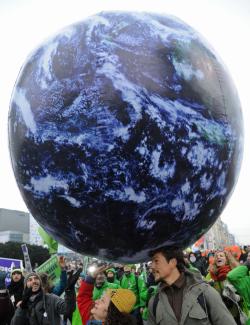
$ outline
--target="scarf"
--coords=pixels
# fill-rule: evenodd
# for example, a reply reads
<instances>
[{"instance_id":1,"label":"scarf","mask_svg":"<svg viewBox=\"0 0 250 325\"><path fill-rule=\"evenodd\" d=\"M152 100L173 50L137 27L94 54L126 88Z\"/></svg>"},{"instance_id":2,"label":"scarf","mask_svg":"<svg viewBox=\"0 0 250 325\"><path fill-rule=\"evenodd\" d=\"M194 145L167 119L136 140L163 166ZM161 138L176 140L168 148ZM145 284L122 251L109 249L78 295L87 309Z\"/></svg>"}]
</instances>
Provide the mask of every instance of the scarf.
<instances>
[{"instance_id":1,"label":"scarf","mask_svg":"<svg viewBox=\"0 0 250 325\"><path fill-rule=\"evenodd\" d=\"M21 295L24 289L24 278L22 277L18 282L14 282L12 279L11 282L8 287L8 288L10 295L12 295L16 293L21 291Z\"/></svg>"},{"instance_id":2,"label":"scarf","mask_svg":"<svg viewBox=\"0 0 250 325\"><path fill-rule=\"evenodd\" d=\"M211 276L214 281L223 281L225 280L227 275L231 270L230 266L228 265L224 265L226 266L222 266L218 267L218 268L216 272L210 271Z\"/></svg>"}]
</instances>

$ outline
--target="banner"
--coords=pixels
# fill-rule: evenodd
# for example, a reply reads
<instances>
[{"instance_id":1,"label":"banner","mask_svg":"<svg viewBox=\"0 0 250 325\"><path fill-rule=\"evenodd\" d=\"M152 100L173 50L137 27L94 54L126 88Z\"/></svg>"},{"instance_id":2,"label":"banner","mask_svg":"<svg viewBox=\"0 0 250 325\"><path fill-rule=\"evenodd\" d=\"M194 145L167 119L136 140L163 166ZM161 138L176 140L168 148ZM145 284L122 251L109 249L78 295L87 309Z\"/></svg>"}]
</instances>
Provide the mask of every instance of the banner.
<instances>
[{"instance_id":1,"label":"banner","mask_svg":"<svg viewBox=\"0 0 250 325\"><path fill-rule=\"evenodd\" d=\"M21 246L24 258L25 268L26 272L28 273L32 272L32 268L29 255L27 246L26 244L22 244Z\"/></svg>"},{"instance_id":2,"label":"banner","mask_svg":"<svg viewBox=\"0 0 250 325\"><path fill-rule=\"evenodd\" d=\"M4 258L0 257L0 270L2 271L6 271L4 272L9 273L14 269L23 269L23 261L18 259L6 258Z\"/></svg>"},{"instance_id":3,"label":"banner","mask_svg":"<svg viewBox=\"0 0 250 325\"><path fill-rule=\"evenodd\" d=\"M11 280L10 274L13 269L23 269L23 261L18 259L6 258L4 258L0 257L0 271L2 271L6 272L7 275L5 281L6 286L8 286L10 284Z\"/></svg>"},{"instance_id":4,"label":"banner","mask_svg":"<svg viewBox=\"0 0 250 325\"><path fill-rule=\"evenodd\" d=\"M41 237L46 245L48 246L49 252L51 255L57 253L58 249L58 242L51 237L42 227L39 227L38 230L38 232Z\"/></svg>"},{"instance_id":5,"label":"banner","mask_svg":"<svg viewBox=\"0 0 250 325\"><path fill-rule=\"evenodd\" d=\"M37 268L34 270L37 272L43 272L47 273L54 284L60 279L61 271L60 265L59 265L57 256L56 255L52 256L52 257Z\"/></svg>"}]
</instances>

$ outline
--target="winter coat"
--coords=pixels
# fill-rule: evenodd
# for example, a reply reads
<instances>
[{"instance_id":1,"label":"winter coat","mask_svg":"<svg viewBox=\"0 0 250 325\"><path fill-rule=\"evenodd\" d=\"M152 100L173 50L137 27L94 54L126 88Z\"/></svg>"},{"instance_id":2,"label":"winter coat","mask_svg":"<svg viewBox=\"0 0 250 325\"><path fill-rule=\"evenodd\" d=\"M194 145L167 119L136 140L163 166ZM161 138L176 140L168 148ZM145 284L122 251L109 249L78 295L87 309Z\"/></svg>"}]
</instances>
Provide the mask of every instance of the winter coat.
<instances>
[{"instance_id":1,"label":"winter coat","mask_svg":"<svg viewBox=\"0 0 250 325\"><path fill-rule=\"evenodd\" d=\"M64 299L61 298L53 294L47 293L46 294L42 293L39 298L34 302L28 302L28 308L24 309L18 307L12 320L11 325L61 325L61 320L60 315L68 315L74 311L75 307L75 290L66 290Z\"/></svg>"},{"instance_id":2,"label":"winter coat","mask_svg":"<svg viewBox=\"0 0 250 325\"><path fill-rule=\"evenodd\" d=\"M94 280L91 276L87 276L85 280L81 282L77 298L77 303L78 307L82 320L82 325L86 325L90 318L90 312L94 304L92 297L94 286Z\"/></svg>"},{"instance_id":3,"label":"winter coat","mask_svg":"<svg viewBox=\"0 0 250 325\"><path fill-rule=\"evenodd\" d=\"M0 324L3 325L9 325L14 314L14 308L9 295L8 291L5 289L1 289L0 292Z\"/></svg>"},{"instance_id":4,"label":"winter coat","mask_svg":"<svg viewBox=\"0 0 250 325\"><path fill-rule=\"evenodd\" d=\"M210 273L208 273L207 277L206 275L206 280L210 282L210 286L211 284L213 287L220 295L228 310L229 310L236 321L237 322L239 322L239 313L237 303L238 302L234 300L236 299L231 299L231 297L227 297L226 290L224 290L227 285L227 281L226 279L223 281L213 281ZM212 283L211 281L212 279Z\"/></svg>"},{"instance_id":5,"label":"winter coat","mask_svg":"<svg viewBox=\"0 0 250 325\"><path fill-rule=\"evenodd\" d=\"M227 309L217 291L208 284L204 282L198 274L185 270L186 282L183 293L183 299L180 323L177 319L172 308L169 303L167 295L164 291L164 286L162 283L158 289L158 296L159 300L156 307L156 311L154 314L154 305L155 297L151 297L149 304L149 312L148 325L194 325L198 324L207 325L236 325L235 321L230 313ZM198 302L202 299L203 305Z\"/></svg>"},{"instance_id":6,"label":"winter coat","mask_svg":"<svg viewBox=\"0 0 250 325\"><path fill-rule=\"evenodd\" d=\"M144 308L146 305L147 304L148 292L146 283L144 279L145 279L145 277L142 273L141 275L137 277L138 290L139 298L139 307L140 307Z\"/></svg>"},{"instance_id":7,"label":"winter coat","mask_svg":"<svg viewBox=\"0 0 250 325\"><path fill-rule=\"evenodd\" d=\"M138 289L139 283L139 279L135 274L131 272L131 273L128 277L125 273L122 278L120 282L121 288L125 289L129 289L134 292L134 293L136 297L136 303L133 309L133 310L137 309L140 305L139 288Z\"/></svg>"},{"instance_id":8,"label":"winter coat","mask_svg":"<svg viewBox=\"0 0 250 325\"><path fill-rule=\"evenodd\" d=\"M116 289L120 288L120 285L118 284L112 283L108 283L110 282L105 281L100 289L99 287L98 289L95 285L93 292L93 300L96 300L101 298L106 290L109 289Z\"/></svg>"},{"instance_id":9,"label":"winter coat","mask_svg":"<svg viewBox=\"0 0 250 325\"><path fill-rule=\"evenodd\" d=\"M9 294L13 303L16 309L16 304L20 301L22 300L22 296L24 288L24 279L22 276L21 278L18 282L14 282L12 279L11 282L7 288L8 288Z\"/></svg>"},{"instance_id":10,"label":"winter coat","mask_svg":"<svg viewBox=\"0 0 250 325\"><path fill-rule=\"evenodd\" d=\"M206 276L208 272L207 269L208 268L206 260L204 257L200 256L201 257L196 257L196 261L192 263L190 263L193 267L199 270L203 276Z\"/></svg>"},{"instance_id":11,"label":"winter coat","mask_svg":"<svg viewBox=\"0 0 250 325\"><path fill-rule=\"evenodd\" d=\"M244 265L239 265L241 266L238 266L232 270L227 274L227 280L234 286L241 298L242 298L243 302L242 306L243 310L248 316L250 318L250 274L249 269L248 267ZM250 324L250 319L249 319L247 323L248 324Z\"/></svg>"},{"instance_id":12,"label":"winter coat","mask_svg":"<svg viewBox=\"0 0 250 325\"><path fill-rule=\"evenodd\" d=\"M145 299L145 307L143 307L142 319L146 321L148 320L148 303L152 296L154 296L157 290L157 286L156 285L152 285L147 288L147 291Z\"/></svg>"},{"instance_id":13,"label":"winter coat","mask_svg":"<svg viewBox=\"0 0 250 325\"><path fill-rule=\"evenodd\" d=\"M114 281L111 283L117 284L119 285L119 289L120 287L120 282L117 278L115 269L113 268L106 270L106 275L108 272L112 272L114 276ZM108 282L110 283L112 282Z\"/></svg>"}]
</instances>

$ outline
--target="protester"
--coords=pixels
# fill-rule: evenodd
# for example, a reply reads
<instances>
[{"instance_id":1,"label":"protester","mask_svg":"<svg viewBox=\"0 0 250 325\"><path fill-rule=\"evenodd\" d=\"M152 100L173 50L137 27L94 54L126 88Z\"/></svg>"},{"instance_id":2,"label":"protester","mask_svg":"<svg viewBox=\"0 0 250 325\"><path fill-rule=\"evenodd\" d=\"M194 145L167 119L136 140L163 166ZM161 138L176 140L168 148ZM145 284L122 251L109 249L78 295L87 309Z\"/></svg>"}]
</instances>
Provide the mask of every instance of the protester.
<instances>
[{"instance_id":1,"label":"protester","mask_svg":"<svg viewBox=\"0 0 250 325\"><path fill-rule=\"evenodd\" d=\"M11 300L15 308L18 302L21 301L24 288L24 280L23 273L21 269L13 269L11 273L11 281L8 287L9 294L11 298Z\"/></svg>"},{"instance_id":2,"label":"protester","mask_svg":"<svg viewBox=\"0 0 250 325\"><path fill-rule=\"evenodd\" d=\"M188 254L185 252L183 252L183 256L185 265L185 267L191 271L195 272L199 272L200 273L199 269L198 269L195 267L193 265L190 261Z\"/></svg>"},{"instance_id":3,"label":"protester","mask_svg":"<svg viewBox=\"0 0 250 325\"><path fill-rule=\"evenodd\" d=\"M132 270L132 265L125 265L124 268L124 274L120 281L121 288L130 290L135 294L136 298L136 304L134 305L133 312L132 314L136 317L137 321L137 324L140 325L142 324L141 310L140 301L139 283L139 279Z\"/></svg>"},{"instance_id":4,"label":"protester","mask_svg":"<svg viewBox=\"0 0 250 325\"><path fill-rule=\"evenodd\" d=\"M192 325L196 324L211 325L234 325L236 324L232 316L224 304L220 296L215 289L210 286L204 281L198 273L191 272L185 268L185 264L182 251L177 249L161 247L150 254L152 258L152 269L156 281L160 283L156 295L150 299L149 306L149 314L148 325L175 325L179 324Z\"/></svg>"},{"instance_id":5,"label":"protester","mask_svg":"<svg viewBox=\"0 0 250 325\"><path fill-rule=\"evenodd\" d=\"M35 325L61 325L61 320L60 315L69 315L75 308L75 292L74 287L78 277L71 277L68 281L65 291L65 298L63 299L53 294L45 293L42 288L40 276L36 272L31 272L25 277L24 286L24 290L22 300L15 312L15 314L12 320L11 325L28 325L26 324Z\"/></svg>"},{"instance_id":6,"label":"protester","mask_svg":"<svg viewBox=\"0 0 250 325\"><path fill-rule=\"evenodd\" d=\"M155 284L155 281L152 269L152 262L150 261L147 266L147 279L146 284L148 288L151 286L155 286L156 282Z\"/></svg>"},{"instance_id":7,"label":"protester","mask_svg":"<svg viewBox=\"0 0 250 325\"><path fill-rule=\"evenodd\" d=\"M205 258L202 256L200 251L194 252L196 253L191 252L189 256L189 260L191 264L191 266L199 270L202 275L205 276L206 276L208 272L207 270L208 266Z\"/></svg>"},{"instance_id":8,"label":"protester","mask_svg":"<svg viewBox=\"0 0 250 325\"><path fill-rule=\"evenodd\" d=\"M250 253L249 251L245 264L243 265L238 266L232 270L227 274L227 278L230 283L234 286L237 292L240 296L242 300L241 305L242 309L246 315L248 319L248 320L245 325L250 325Z\"/></svg>"},{"instance_id":9,"label":"protester","mask_svg":"<svg viewBox=\"0 0 250 325\"><path fill-rule=\"evenodd\" d=\"M110 283L114 283L120 286L120 282L119 281L116 277L116 272L114 268L111 268L106 271L107 281Z\"/></svg>"},{"instance_id":10,"label":"protester","mask_svg":"<svg viewBox=\"0 0 250 325\"><path fill-rule=\"evenodd\" d=\"M250 246L244 246L242 252L241 256L240 256L239 260L241 264L245 263L247 261L248 253L250 253Z\"/></svg>"},{"instance_id":11,"label":"protester","mask_svg":"<svg viewBox=\"0 0 250 325\"><path fill-rule=\"evenodd\" d=\"M96 300L101 298L106 290L109 288L112 289L116 289L120 288L120 285L115 283L111 283L107 281L106 276L104 272L100 272L102 273L97 274L95 281L95 285L93 293L93 300Z\"/></svg>"},{"instance_id":12,"label":"protester","mask_svg":"<svg viewBox=\"0 0 250 325\"><path fill-rule=\"evenodd\" d=\"M141 312L143 323L145 325L147 324L148 316L148 303L151 298L151 297L155 295L157 289L157 285L154 278L152 270L152 262L149 262L147 266L147 279L145 285L146 283L146 291L145 293L144 289L142 293L140 293L140 302L144 302L144 307L141 307Z\"/></svg>"},{"instance_id":13,"label":"protester","mask_svg":"<svg viewBox=\"0 0 250 325\"><path fill-rule=\"evenodd\" d=\"M13 316L14 312L14 308L10 298L10 296L7 289L5 284L6 272L0 270L0 325L10 325L12 316Z\"/></svg>"},{"instance_id":14,"label":"protester","mask_svg":"<svg viewBox=\"0 0 250 325\"><path fill-rule=\"evenodd\" d=\"M94 271L91 275L87 276L81 284L78 295L77 300L78 307L82 318L82 324L85 325L90 324L89 320L94 320L105 323L105 325L132 325L136 323L133 318L130 314L133 308L136 301L136 298L132 291L125 289L111 289L107 290L102 298L94 302L92 298L94 287L94 283L97 275L103 272L108 268L105 266L101 266Z\"/></svg>"},{"instance_id":15,"label":"protester","mask_svg":"<svg viewBox=\"0 0 250 325\"><path fill-rule=\"evenodd\" d=\"M236 294L233 289L229 287L229 283L226 281L227 275L232 269L239 265L239 262L235 258L230 251L217 251L214 256L214 263L210 265L209 269L209 273L206 278L209 282L217 291L221 296L223 301L233 316L237 324L240 324L240 316L238 302L239 298Z\"/></svg>"}]
</instances>

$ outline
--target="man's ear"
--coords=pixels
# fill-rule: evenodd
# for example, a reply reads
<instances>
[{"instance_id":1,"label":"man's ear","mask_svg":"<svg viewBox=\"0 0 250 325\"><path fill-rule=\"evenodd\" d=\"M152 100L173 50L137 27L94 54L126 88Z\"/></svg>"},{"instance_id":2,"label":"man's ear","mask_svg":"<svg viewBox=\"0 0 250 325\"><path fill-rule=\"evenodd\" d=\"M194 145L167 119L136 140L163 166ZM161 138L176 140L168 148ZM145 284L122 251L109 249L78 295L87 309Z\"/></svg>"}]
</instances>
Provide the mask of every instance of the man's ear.
<instances>
[{"instance_id":1,"label":"man's ear","mask_svg":"<svg viewBox=\"0 0 250 325\"><path fill-rule=\"evenodd\" d=\"M171 264L171 266L176 267L177 266L177 262L176 258L172 258L171 260L170 258L169 264Z\"/></svg>"}]
</instances>

